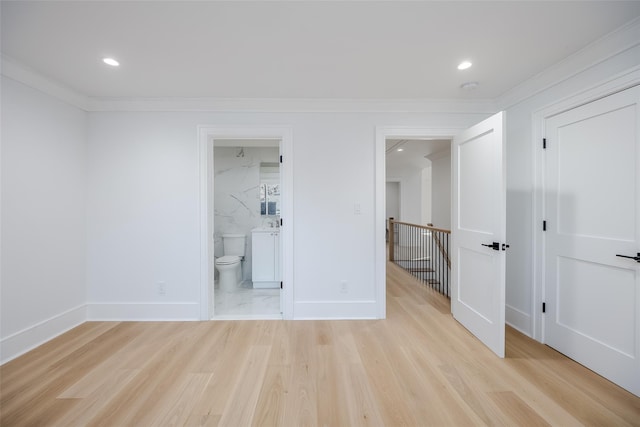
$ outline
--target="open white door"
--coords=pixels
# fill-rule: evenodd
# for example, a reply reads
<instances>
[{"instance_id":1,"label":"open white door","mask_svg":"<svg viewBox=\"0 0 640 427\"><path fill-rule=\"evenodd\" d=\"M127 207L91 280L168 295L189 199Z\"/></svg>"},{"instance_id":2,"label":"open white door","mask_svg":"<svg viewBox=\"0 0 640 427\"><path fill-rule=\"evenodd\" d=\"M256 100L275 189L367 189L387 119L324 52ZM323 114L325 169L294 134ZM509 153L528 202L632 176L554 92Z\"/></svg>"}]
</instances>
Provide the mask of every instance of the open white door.
<instances>
[{"instance_id":1,"label":"open white door","mask_svg":"<svg viewBox=\"0 0 640 427\"><path fill-rule=\"evenodd\" d=\"M464 326L500 357L504 357L505 349L505 270L506 198L504 140L504 113L501 112L459 134L453 141L452 150L453 185L452 192L452 275L451 308L454 318Z\"/></svg>"}]
</instances>

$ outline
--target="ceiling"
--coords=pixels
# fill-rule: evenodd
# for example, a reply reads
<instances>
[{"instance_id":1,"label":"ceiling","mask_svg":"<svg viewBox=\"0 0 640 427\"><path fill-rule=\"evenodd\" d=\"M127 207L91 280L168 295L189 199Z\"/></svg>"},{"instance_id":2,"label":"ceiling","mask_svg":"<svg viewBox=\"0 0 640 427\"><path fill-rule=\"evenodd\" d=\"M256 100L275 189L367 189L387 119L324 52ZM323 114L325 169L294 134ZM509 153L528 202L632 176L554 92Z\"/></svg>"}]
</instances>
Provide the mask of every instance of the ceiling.
<instances>
[{"instance_id":1,"label":"ceiling","mask_svg":"<svg viewBox=\"0 0 640 427\"><path fill-rule=\"evenodd\" d=\"M107 97L328 98L373 99L493 99L615 29L640 16L640 1L467 1L225 1L22 1L1 1L1 41L2 54L88 97ZM122 66L111 69L100 61L105 55L118 59ZM460 89L461 83L478 80L480 86L471 92ZM466 71L456 70L457 63L468 58L475 65Z\"/></svg>"},{"instance_id":2,"label":"ceiling","mask_svg":"<svg viewBox=\"0 0 640 427\"><path fill-rule=\"evenodd\" d=\"M413 170L421 170L431 165L431 161L426 158L427 155L435 155L444 154L450 152L451 143L450 140L432 139L417 140L397 139L386 139L386 157L385 155L387 176L391 177L404 171Z\"/></svg>"}]
</instances>

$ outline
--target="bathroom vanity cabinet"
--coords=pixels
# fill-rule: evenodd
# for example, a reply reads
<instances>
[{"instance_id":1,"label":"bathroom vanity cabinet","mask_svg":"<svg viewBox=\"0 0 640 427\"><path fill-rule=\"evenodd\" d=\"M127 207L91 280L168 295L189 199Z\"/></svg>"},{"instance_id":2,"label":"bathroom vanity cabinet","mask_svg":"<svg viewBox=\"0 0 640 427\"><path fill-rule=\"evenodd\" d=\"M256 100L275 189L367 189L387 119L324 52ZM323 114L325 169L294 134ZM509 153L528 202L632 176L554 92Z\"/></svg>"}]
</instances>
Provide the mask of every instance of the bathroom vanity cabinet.
<instances>
[{"instance_id":1,"label":"bathroom vanity cabinet","mask_svg":"<svg viewBox=\"0 0 640 427\"><path fill-rule=\"evenodd\" d=\"M252 230L252 279L254 288L280 288L280 261L279 257L280 241L280 233L278 228L259 228Z\"/></svg>"}]
</instances>

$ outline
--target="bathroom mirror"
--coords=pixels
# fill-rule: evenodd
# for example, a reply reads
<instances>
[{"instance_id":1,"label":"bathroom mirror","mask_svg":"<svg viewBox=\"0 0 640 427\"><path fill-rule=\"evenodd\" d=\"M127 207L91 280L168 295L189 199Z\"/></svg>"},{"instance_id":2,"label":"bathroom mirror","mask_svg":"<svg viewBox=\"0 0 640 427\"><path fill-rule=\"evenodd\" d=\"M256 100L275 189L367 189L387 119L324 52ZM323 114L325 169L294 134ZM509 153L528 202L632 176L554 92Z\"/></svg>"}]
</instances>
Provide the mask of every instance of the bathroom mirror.
<instances>
[{"instance_id":1,"label":"bathroom mirror","mask_svg":"<svg viewBox=\"0 0 640 427\"><path fill-rule=\"evenodd\" d=\"M280 184L279 163L260 163L260 211L262 216L275 216L280 215Z\"/></svg>"}]
</instances>

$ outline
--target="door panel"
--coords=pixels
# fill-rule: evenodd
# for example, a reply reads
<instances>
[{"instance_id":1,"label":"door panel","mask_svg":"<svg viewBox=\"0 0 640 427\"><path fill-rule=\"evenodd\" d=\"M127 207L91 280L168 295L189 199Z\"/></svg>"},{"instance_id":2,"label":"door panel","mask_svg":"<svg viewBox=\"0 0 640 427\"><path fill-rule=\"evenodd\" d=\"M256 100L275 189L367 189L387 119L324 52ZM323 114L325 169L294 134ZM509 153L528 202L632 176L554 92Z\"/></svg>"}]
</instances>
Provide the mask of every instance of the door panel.
<instances>
[{"instance_id":1,"label":"door panel","mask_svg":"<svg viewBox=\"0 0 640 427\"><path fill-rule=\"evenodd\" d=\"M491 254L484 253L466 248L461 248L458 252L459 256L458 260L460 269L460 283L473 283L473 286L461 287L458 297L460 302L480 316L486 321L491 323L495 317L492 313L492 279L495 268Z\"/></svg>"},{"instance_id":2,"label":"door panel","mask_svg":"<svg viewBox=\"0 0 640 427\"><path fill-rule=\"evenodd\" d=\"M495 224L494 210L495 196L495 190L500 184L495 181L499 178L495 172L501 170L500 158L496 156L496 145L493 140L495 136L494 132L490 132L460 143L458 147L459 173L459 198L460 202L459 219L459 227L464 230L480 232L491 235Z\"/></svg>"},{"instance_id":3,"label":"door panel","mask_svg":"<svg viewBox=\"0 0 640 427\"><path fill-rule=\"evenodd\" d=\"M631 197L621 201L620 195L629 195L634 193L634 156L629 154L634 153L635 131L634 124L635 105L629 105L618 109L604 113L584 116L580 114L589 108L585 107L574 113L567 113L557 120L564 121L557 129L557 163L560 167L557 171L557 194L562 195L558 200L558 232L564 234L589 236L632 241L636 238L634 234L635 220ZM612 210L613 205L620 208Z\"/></svg>"},{"instance_id":4,"label":"door panel","mask_svg":"<svg viewBox=\"0 0 640 427\"><path fill-rule=\"evenodd\" d=\"M634 353L633 342L633 328L628 328L628 319L632 319L634 314L634 274L630 270L564 257L558 257L557 324L575 333L585 337L590 337L615 350L630 355ZM599 316L595 316L590 301L596 301L604 306L615 306L616 310L610 313L604 321Z\"/></svg>"},{"instance_id":5,"label":"door panel","mask_svg":"<svg viewBox=\"0 0 640 427\"><path fill-rule=\"evenodd\" d=\"M505 253L501 244L505 242L506 219L505 163L503 145L503 113L499 113L461 133L453 142L453 168L452 277L451 308L453 316L500 357L504 357L505 307ZM496 241L498 250L487 247Z\"/></svg>"},{"instance_id":6,"label":"door panel","mask_svg":"<svg viewBox=\"0 0 640 427\"><path fill-rule=\"evenodd\" d=\"M545 207L547 222L545 237L545 342L570 357L636 394L640 394L640 264L631 259L619 258L616 254L635 255L640 249L640 138L638 130L640 108L640 88L635 87L554 116L545 121L547 145L545 156Z\"/></svg>"}]
</instances>

